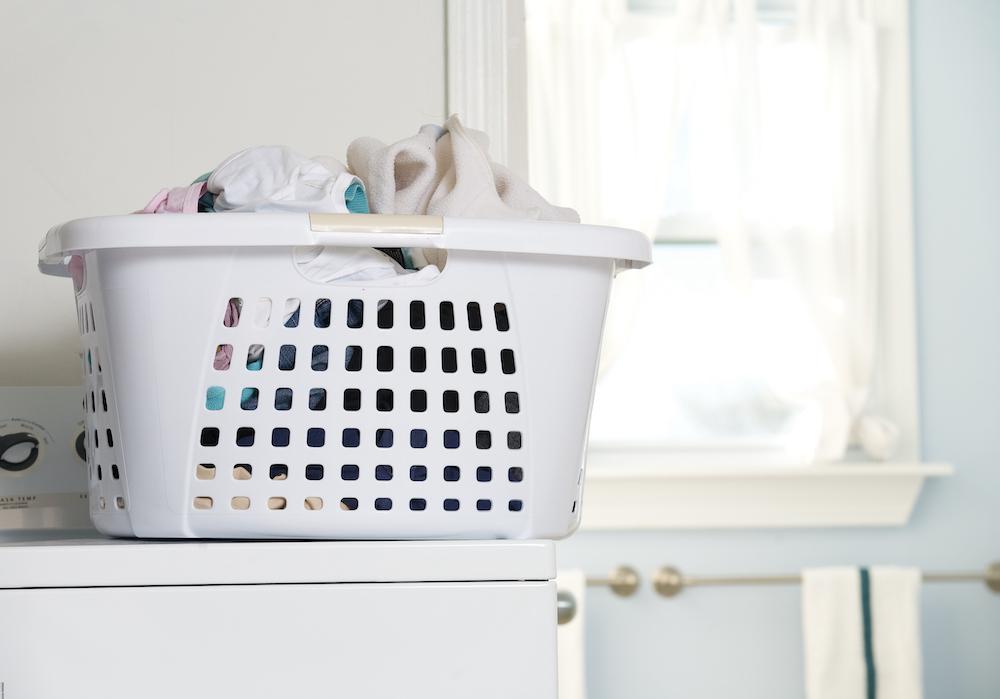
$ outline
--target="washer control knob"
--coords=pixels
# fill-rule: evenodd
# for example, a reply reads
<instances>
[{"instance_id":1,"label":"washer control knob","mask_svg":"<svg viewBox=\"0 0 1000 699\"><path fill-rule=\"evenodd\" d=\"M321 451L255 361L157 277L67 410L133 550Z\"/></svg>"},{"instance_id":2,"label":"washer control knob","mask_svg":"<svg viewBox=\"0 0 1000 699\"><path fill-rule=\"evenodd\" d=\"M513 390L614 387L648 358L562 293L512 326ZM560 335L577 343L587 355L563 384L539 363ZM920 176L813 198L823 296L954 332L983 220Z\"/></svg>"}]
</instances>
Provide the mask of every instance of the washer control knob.
<instances>
[{"instance_id":1,"label":"washer control knob","mask_svg":"<svg viewBox=\"0 0 1000 699\"><path fill-rule=\"evenodd\" d=\"M11 434L0 436L0 470L15 472L23 471L31 467L37 460L39 453L39 440L31 434L26 432L20 432Z\"/></svg>"}]
</instances>

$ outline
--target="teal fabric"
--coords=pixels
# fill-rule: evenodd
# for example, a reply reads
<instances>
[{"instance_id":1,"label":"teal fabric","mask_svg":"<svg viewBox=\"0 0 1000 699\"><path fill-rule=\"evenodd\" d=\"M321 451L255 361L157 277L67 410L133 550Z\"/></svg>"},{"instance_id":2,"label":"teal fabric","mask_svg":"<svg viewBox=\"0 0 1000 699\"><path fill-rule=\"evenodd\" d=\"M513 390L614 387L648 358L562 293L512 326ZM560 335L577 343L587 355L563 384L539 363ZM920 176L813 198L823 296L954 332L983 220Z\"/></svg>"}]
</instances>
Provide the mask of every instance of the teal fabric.
<instances>
[{"instance_id":1,"label":"teal fabric","mask_svg":"<svg viewBox=\"0 0 1000 699\"><path fill-rule=\"evenodd\" d=\"M257 390L253 388L244 388L241 393L240 404L242 409L247 410L253 410L257 408L258 394ZM252 351L248 355L248 360L246 366L248 371L260 371L263 365L263 351L258 354Z\"/></svg>"},{"instance_id":2,"label":"teal fabric","mask_svg":"<svg viewBox=\"0 0 1000 699\"><path fill-rule=\"evenodd\" d=\"M198 206L198 213L209 212L214 212L214 207L215 195L207 190L199 199ZM211 172L206 172L191 182L195 184L202 182L206 182L211 175Z\"/></svg>"},{"instance_id":3,"label":"teal fabric","mask_svg":"<svg viewBox=\"0 0 1000 699\"><path fill-rule=\"evenodd\" d=\"M401 248L401 254L403 259L403 263L402 265L404 269L413 270L419 269L414 261L411 250L408 248Z\"/></svg>"},{"instance_id":4,"label":"teal fabric","mask_svg":"<svg viewBox=\"0 0 1000 699\"><path fill-rule=\"evenodd\" d=\"M361 183L356 181L347 188L345 194L345 201L347 208L350 213L359 213L366 214L370 212L367 197L364 189Z\"/></svg>"},{"instance_id":5,"label":"teal fabric","mask_svg":"<svg viewBox=\"0 0 1000 699\"><path fill-rule=\"evenodd\" d=\"M222 410L224 405L225 389L218 386L212 386L207 389L206 396L206 409L213 411Z\"/></svg>"},{"instance_id":6,"label":"teal fabric","mask_svg":"<svg viewBox=\"0 0 1000 699\"><path fill-rule=\"evenodd\" d=\"M860 568L860 590L863 631L864 654L866 669L866 699L876 699L877 693L877 679L873 648L872 631L872 620L870 578L868 568Z\"/></svg>"},{"instance_id":7,"label":"teal fabric","mask_svg":"<svg viewBox=\"0 0 1000 699\"><path fill-rule=\"evenodd\" d=\"M244 388L241 393L241 408L245 410L256 410L259 394L254 388Z\"/></svg>"}]
</instances>

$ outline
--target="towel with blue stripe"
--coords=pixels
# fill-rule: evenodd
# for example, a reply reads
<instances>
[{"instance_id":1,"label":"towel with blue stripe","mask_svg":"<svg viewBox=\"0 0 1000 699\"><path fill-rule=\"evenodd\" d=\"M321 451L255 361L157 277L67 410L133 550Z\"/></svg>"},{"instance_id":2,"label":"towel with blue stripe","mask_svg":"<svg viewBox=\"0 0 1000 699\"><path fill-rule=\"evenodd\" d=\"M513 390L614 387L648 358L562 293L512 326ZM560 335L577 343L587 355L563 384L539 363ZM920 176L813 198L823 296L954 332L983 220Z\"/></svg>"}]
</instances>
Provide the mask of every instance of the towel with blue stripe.
<instances>
[{"instance_id":1,"label":"towel with blue stripe","mask_svg":"<svg viewBox=\"0 0 1000 699\"><path fill-rule=\"evenodd\" d=\"M806 699L922 699L922 672L919 613L921 574L917 568L873 567L874 568L839 567L804 570L802 597L806 687Z\"/></svg>"}]
</instances>

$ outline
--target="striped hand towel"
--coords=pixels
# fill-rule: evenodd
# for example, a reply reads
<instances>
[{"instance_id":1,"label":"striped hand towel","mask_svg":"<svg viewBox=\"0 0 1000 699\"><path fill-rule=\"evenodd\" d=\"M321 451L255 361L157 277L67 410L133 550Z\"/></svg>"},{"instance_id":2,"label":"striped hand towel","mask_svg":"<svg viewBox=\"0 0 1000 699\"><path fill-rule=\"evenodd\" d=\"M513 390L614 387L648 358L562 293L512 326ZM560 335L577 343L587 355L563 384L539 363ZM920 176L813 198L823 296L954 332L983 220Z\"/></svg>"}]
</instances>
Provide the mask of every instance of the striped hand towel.
<instances>
[{"instance_id":1,"label":"striped hand towel","mask_svg":"<svg viewBox=\"0 0 1000 699\"><path fill-rule=\"evenodd\" d=\"M919 610L920 573L918 569L887 567L863 568L840 567L806 570L803 574L803 618L806 688L807 699L922 699Z\"/></svg>"}]
</instances>

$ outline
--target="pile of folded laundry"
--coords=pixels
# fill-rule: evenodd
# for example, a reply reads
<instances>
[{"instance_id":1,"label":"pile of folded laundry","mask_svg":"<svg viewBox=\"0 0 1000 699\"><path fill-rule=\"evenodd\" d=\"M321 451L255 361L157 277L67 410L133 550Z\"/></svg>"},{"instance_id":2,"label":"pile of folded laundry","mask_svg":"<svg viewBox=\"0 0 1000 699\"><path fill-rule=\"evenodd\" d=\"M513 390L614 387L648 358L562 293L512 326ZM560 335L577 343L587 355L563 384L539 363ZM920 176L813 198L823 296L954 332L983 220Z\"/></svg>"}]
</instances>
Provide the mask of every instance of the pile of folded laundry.
<instances>
[{"instance_id":1,"label":"pile of folded laundry","mask_svg":"<svg viewBox=\"0 0 1000 699\"><path fill-rule=\"evenodd\" d=\"M263 146L248 148L225 159L217 168L197 178L190 186L161 190L139 213L313 212L334 213L422 214L489 219L528 219L579 222L579 215L572 209L554 206L507 168L489 159L487 134L464 127L454 114L442 126L425 125L413 136L390 145L370 137L357 138L348 146L347 165L327 155L307 158L284 146ZM440 274L446 251L400 248L303 247L295 249L295 261L304 277L320 283L379 281L380 285L424 283Z\"/></svg>"}]
</instances>

